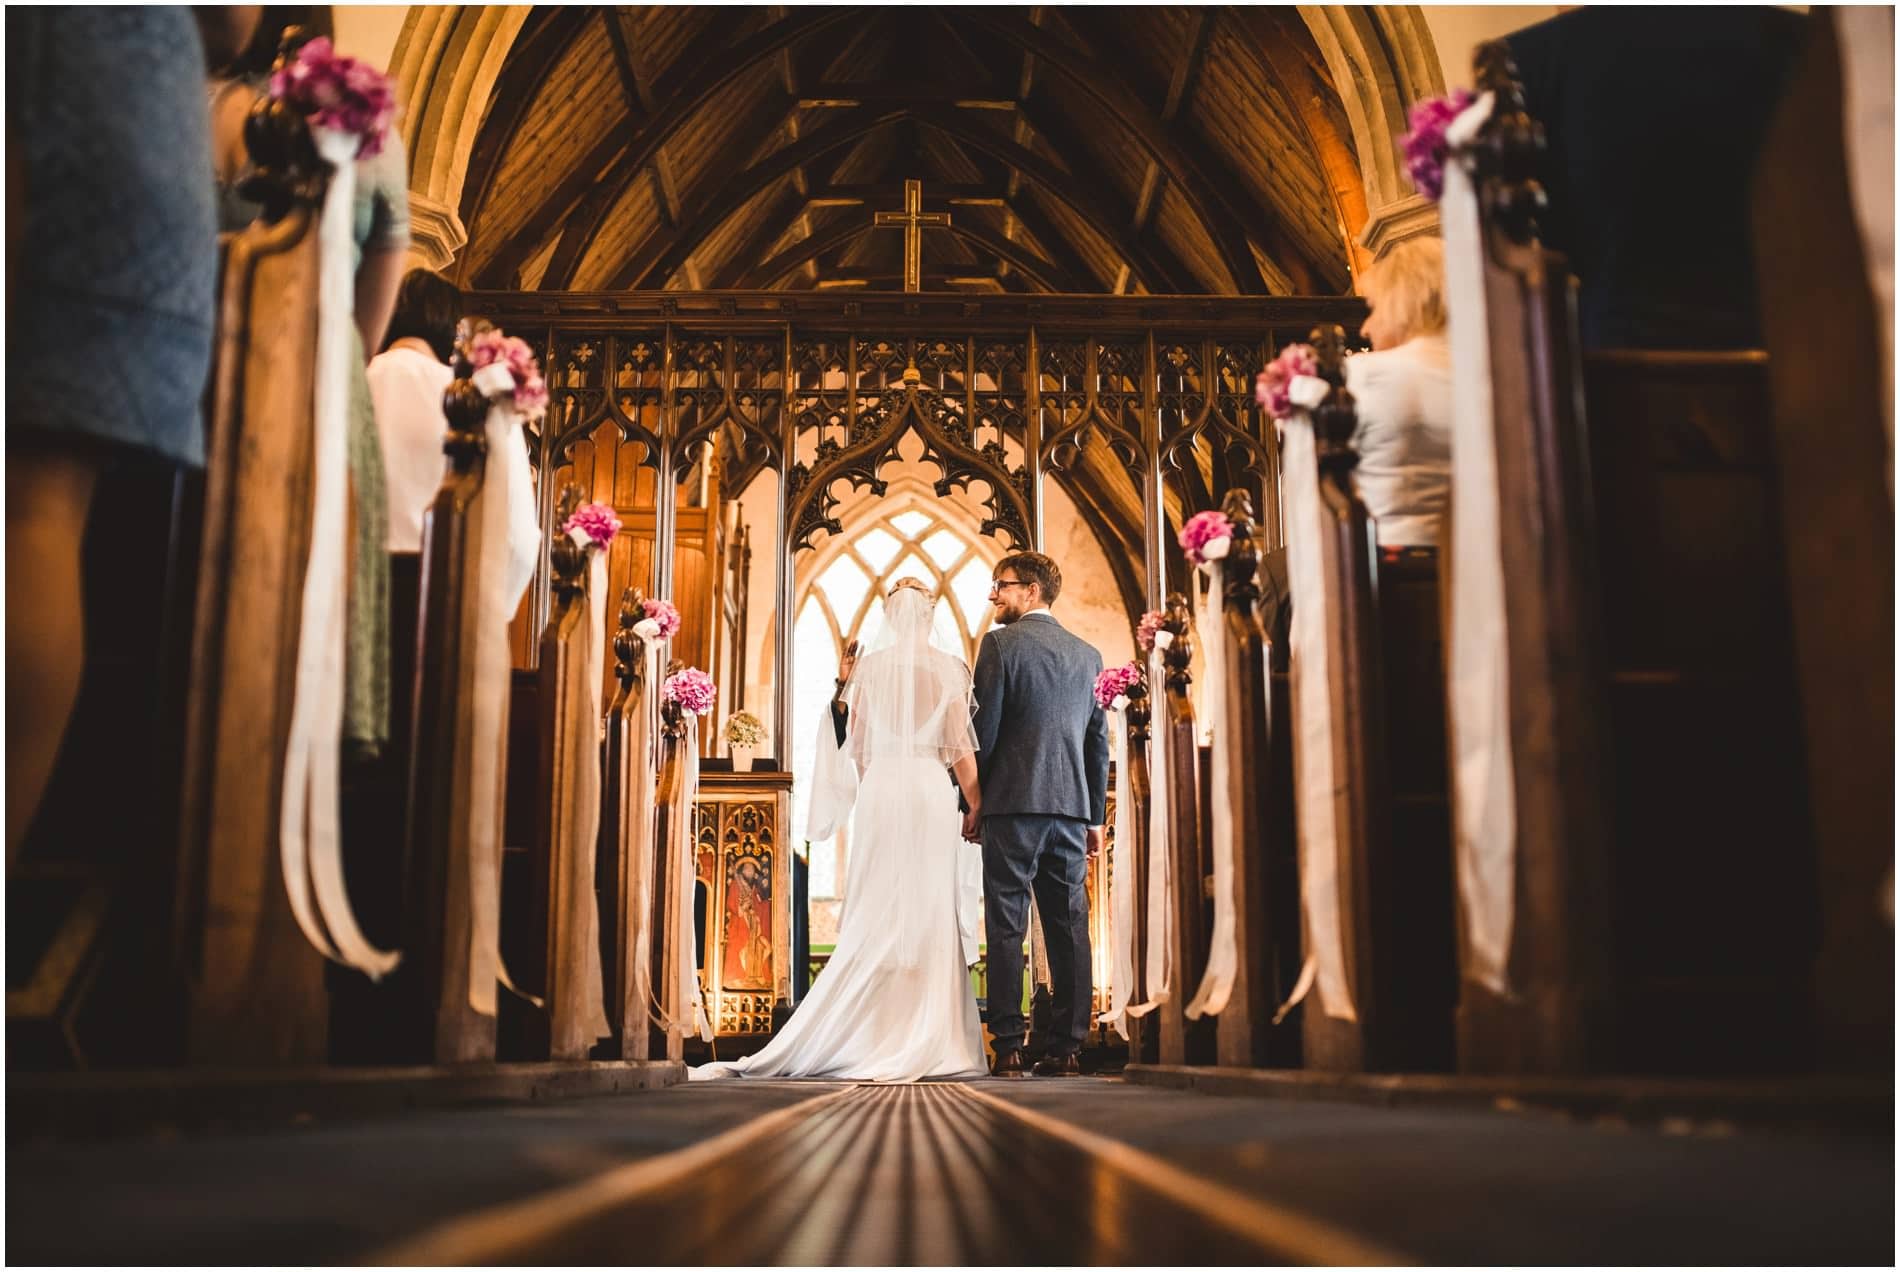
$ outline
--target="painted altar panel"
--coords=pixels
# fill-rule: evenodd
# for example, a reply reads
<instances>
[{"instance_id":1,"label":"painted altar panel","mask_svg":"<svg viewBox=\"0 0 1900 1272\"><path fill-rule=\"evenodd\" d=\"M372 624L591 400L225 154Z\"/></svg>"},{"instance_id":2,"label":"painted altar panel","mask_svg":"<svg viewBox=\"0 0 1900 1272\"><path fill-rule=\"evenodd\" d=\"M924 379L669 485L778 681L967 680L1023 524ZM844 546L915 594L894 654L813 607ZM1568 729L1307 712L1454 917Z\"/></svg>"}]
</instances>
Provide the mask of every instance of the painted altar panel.
<instances>
[{"instance_id":1,"label":"painted altar panel","mask_svg":"<svg viewBox=\"0 0 1900 1272\"><path fill-rule=\"evenodd\" d=\"M790 856L779 851L780 827L789 816L790 774L705 772L696 810L697 877L705 890L707 927L700 976L719 1036L770 1034L774 1005L790 999Z\"/></svg>"}]
</instances>

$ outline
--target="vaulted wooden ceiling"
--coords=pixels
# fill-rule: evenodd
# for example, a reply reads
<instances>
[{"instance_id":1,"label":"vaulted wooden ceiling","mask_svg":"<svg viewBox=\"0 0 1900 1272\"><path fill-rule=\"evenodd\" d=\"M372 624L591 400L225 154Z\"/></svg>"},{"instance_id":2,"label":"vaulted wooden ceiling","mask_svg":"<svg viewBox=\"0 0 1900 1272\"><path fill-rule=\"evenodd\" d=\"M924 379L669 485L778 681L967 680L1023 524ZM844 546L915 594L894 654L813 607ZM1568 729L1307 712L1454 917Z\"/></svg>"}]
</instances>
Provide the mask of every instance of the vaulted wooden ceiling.
<instances>
[{"instance_id":1,"label":"vaulted wooden ceiling","mask_svg":"<svg viewBox=\"0 0 1900 1272\"><path fill-rule=\"evenodd\" d=\"M1337 91L1295 8L1185 7L1023 9L547 6L535 8L508 57L470 159L460 212L470 240L456 267L464 285L517 289L902 288L902 231L872 226L874 213L901 209L905 179L921 180L926 211L949 212L952 227L923 232L925 291L1336 295L1352 288L1342 206L1358 171Z\"/></svg>"}]
</instances>

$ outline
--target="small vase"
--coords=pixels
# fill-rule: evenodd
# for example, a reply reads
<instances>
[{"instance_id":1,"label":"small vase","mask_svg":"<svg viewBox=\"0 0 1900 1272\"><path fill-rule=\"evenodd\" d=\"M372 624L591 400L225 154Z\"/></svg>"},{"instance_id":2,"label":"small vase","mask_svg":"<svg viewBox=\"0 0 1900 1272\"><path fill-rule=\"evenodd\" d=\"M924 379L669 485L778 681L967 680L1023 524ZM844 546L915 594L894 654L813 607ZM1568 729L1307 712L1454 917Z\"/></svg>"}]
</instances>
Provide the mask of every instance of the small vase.
<instances>
[{"instance_id":1,"label":"small vase","mask_svg":"<svg viewBox=\"0 0 1900 1272\"><path fill-rule=\"evenodd\" d=\"M730 749L733 772L752 772L756 747L731 744Z\"/></svg>"}]
</instances>

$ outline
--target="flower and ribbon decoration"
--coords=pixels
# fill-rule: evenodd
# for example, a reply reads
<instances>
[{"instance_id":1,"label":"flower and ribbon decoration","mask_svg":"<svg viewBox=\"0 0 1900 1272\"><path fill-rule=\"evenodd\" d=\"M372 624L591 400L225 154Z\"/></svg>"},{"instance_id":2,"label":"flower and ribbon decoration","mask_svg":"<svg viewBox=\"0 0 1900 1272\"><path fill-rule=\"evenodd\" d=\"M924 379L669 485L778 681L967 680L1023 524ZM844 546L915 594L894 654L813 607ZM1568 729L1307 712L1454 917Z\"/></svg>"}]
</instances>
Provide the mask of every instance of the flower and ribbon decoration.
<instances>
[{"instance_id":1,"label":"flower and ribbon decoration","mask_svg":"<svg viewBox=\"0 0 1900 1272\"><path fill-rule=\"evenodd\" d=\"M369 63L337 54L329 37L318 37L303 44L294 57L284 62L270 75L269 95L284 102L309 120L312 127L357 137L356 157L369 158L382 150L395 113L396 97L388 77Z\"/></svg>"},{"instance_id":2,"label":"flower and ribbon decoration","mask_svg":"<svg viewBox=\"0 0 1900 1272\"><path fill-rule=\"evenodd\" d=\"M764 724L753 713L738 711L728 718L725 728L725 738L729 744L742 747L757 747L763 744L765 737Z\"/></svg>"},{"instance_id":3,"label":"flower and ribbon decoration","mask_svg":"<svg viewBox=\"0 0 1900 1272\"><path fill-rule=\"evenodd\" d=\"M631 629L651 645L669 639L678 631L681 624L681 617L676 607L667 600L652 598L641 601L644 616Z\"/></svg>"},{"instance_id":4,"label":"flower and ribbon decoration","mask_svg":"<svg viewBox=\"0 0 1900 1272\"><path fill-rule=\"evenodd\" d=\"M695 715L704 715L710 712L715 704L716 698L714 681L706 672L688 666L667 677L662 686L662 698Z\"/></svg>"},{"instance_id":5,"label":"flower and ribbon decoration","mask_svg":"<svg viewBox=\"0 0 1900 1272\"><path fill-rule=\"evenodd\" d=\"M507 336L497 328L481 332L468 342L466 353L473 371L472 380L476 388L491 400L510 393L515 409L528 419L537 419L546 412L549 399L548 391L532 349L523 339Z\"/></svg>"},{"instance_id":6,"label":"flower and ribbon decoration","mask_svg":"<svg viewBox=\"0 0 1900 1272\"><path fill-rule=\"evenodd\" d=\"M582 550L604 550L609 547L621 528L621 523L613 508L605 503L593 502L579 506L563 523L561 530Z\"/></svg>"},{"instance_id":7,"label":"flower and ribbon decoration","mask_svg":"<svg viewBox=\"0 0 1900 1272\"><path fill-rule=\"evenodd\" d=\"M1415 103L1409 114L1410 130L1401 137L1407 171L1417 192L1432 202L1438 202L1443 195L1444 171L1451 147L1448 132L1452 124L1476 100L1469 89L1460 89L1447 96L1427 98Z\"/></svg>"},{"instance_id":8,"label":"flower and ribbon decoration","mask_svg":"<svg viewBox=\"0 0 1900 1272\"><path fill-rule=\"evenodd\" d=\"M1277 420L1287 417L1296 406L1291 391L1295 381L1302 378L1316 378L1318 374L1318 356L1312 345L1302 343L1293 343L1286 346L1256 378L1255 399L1270 418Z\"/></svg>"},{"instance_id":9,"label":"flower and ribbon decoration","mask_svg":"<svg viewBox=\"0 0 1900 1272\"><path fill-rule=\"evenodd\" d=\"M1178 542L1188 560L1197 566L1206 565L1225 557L1231 545L1234 529L1232 521L1220 510L1208 510L1197 514L1188 520L1178 536Z\"/></svg>"},{"instance_id":10,"label":"flower and ribbon decoration","mask_svg":"<svg viewBox=\"0 0 1900 1272\"><path fill-rule=\"evenodd\" d=\"M1143 683L1143 674L1138 664L1131 662L1121 666L1104 669L1097 677L1094 686L1094 696L1099 706L1105 710L1123 710L1127 707L1129 691Z\"/></svg>"},{"instance_id":11,"label":"flower and ribbon decoration","mask_svg":"<svg viewBox=\"0 0 1900 1272\"><path fill-rule=\"evenodd\" d=\"M1173 644L1174 634L1164 626L1165 616L1161 610L1149 610L1142 615L1136 629L1136 641L1139 651L1146 653L1158 648L1165 650Z\"/></svg>"}]
</instances>

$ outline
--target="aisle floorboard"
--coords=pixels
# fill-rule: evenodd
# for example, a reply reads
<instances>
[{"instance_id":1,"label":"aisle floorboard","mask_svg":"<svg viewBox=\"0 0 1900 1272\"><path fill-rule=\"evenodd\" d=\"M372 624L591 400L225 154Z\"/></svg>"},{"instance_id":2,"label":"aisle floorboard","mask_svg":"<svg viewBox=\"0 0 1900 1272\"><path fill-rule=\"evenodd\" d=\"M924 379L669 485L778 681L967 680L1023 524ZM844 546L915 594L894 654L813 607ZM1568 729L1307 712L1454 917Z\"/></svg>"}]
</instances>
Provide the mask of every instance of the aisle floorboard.
<instances>
[{"instance_id":1,"label":"aisle floorboard","mask_svg":"<svg viewBox=\"0 0 1900 1272\"><path fill-rule=\"evenodd\" d=\"M815 1083L717 1083L565 1104L461 1110L278 1132L80 1145L9 1147L7 1261L15 1263L318 1263L348 1261L689 1264L989 1264L1369 1262L1572 1263L1892 1263L1892 1138L1759 1132L1674 1134L1571 1124L1540 1116L1224 1098L1086 1079L881 1087Z\"/></svg>"}]
</instances>

